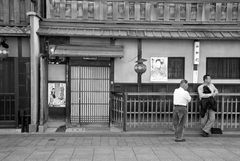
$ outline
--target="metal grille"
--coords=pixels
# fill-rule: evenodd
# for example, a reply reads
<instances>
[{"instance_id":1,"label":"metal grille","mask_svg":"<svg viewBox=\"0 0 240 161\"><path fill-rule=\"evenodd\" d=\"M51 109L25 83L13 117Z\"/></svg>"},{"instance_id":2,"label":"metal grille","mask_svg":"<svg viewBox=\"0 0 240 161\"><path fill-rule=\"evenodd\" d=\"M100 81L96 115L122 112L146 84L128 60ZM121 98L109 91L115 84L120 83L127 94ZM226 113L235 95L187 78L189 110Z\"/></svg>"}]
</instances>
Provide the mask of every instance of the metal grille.
<instances>
[{"instance_id":1,"label":"metal grille","mask_svg":"<svg viewBox=\"0 0 240 161\"><path fill-rule=\"evenodd\" d=\"M78 123L82 124L87 123L105 123L109 122L109 86L110 88L109 79L110 71L109 67L90 67L72 66L71 69L71 123Z\"/></svg>"}]
</instances>

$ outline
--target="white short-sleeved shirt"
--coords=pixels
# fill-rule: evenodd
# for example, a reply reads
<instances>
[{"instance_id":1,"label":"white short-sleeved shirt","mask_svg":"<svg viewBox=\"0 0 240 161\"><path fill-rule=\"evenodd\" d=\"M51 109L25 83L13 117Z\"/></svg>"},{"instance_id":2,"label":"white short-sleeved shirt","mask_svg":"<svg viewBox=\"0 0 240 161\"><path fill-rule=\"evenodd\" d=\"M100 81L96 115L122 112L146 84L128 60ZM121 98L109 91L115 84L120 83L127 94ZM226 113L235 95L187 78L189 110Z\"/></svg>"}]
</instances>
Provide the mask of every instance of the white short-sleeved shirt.
<instances>
[{"instance_id":1,"label":"white short-sleeved shirt","mask_svg":"<svg viewBox=\"0 0 240 161\"><path fill-rule=\"evenodd\" d=\"M173 104L176 105L187 106L187 104L191 101L191 97L188 91L184 90L182 87L178 87L180 88L175 89L173 97Z\"/></svg>"}]
</instances>

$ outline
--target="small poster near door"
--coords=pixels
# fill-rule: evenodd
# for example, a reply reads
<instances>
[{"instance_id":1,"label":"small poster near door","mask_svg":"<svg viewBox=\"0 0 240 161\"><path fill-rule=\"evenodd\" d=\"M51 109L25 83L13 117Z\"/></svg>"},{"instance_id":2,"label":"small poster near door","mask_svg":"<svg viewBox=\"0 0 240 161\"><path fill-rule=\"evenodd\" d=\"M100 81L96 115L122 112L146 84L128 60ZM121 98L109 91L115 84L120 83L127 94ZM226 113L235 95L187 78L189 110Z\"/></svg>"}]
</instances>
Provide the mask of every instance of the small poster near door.
<instances>
[{"instance_id":1,"label":"small poster near door","mask_svg":"<svg viewBox=\"0 0 240 161\"><path fill-rule=\"evenodd\" d=\"M150 81L167 81L168 79L168 58L166 57L151 57L151 72Z\"/></svg>"},{"instance_id":2,"label":"small poster near door","mask_svg":"<svg viewBox=\"0 0 240 161\"><path fill-rule=\"evenodd\" d=\"M66 83L58 82L50 82L52 83L48 83L48 103L49 107L66 107Z\"/></svg>"}]
</instances>

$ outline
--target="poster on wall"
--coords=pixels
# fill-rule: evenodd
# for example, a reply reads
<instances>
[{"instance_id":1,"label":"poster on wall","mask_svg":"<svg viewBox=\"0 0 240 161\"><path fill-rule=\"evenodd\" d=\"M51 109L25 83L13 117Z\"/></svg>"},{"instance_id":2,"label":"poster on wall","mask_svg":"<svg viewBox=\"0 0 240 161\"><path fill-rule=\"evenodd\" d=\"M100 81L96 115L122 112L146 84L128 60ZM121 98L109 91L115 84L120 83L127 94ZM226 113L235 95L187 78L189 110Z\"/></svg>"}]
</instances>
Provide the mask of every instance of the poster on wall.
<instances>
[{"instance_id":1,"label":"poster on wall","mask_svg":"<svg viewBox=\"0 0 240 161\"><path fill-rule=\"evenodd\" d=\"M151 72L150 81L167 81L168 77L168 58L166 57L151 57Z\"/></svg>"},{"instance_id":2,"label":"poster on wall","mask_svg":"<svg viewBox=\"0 0 240 161\"><path fill-rule=\"evenodd\" d=\"M54 82L50 82L52 83L48 83L48 103L49 107L66 107L66 83Z\"/></svg>"}]
</instances>

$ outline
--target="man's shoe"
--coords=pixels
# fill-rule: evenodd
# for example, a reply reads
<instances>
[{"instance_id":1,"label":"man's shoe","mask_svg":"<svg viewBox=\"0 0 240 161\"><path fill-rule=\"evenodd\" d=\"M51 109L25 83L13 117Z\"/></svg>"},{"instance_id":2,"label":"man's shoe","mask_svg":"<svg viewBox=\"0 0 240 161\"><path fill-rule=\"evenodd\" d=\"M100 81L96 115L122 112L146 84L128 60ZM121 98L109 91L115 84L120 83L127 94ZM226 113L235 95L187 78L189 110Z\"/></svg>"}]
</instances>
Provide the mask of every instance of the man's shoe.
<instances>
[{"instance_id":1,"label":"man's shoe","mask_svg":"<svg viewBox=\"0 0 240 161\"><path fill-rule=\"evenodd\" d=\"M202 134L200 134L204 137L209 137L209 134L203 130L202 129Z\"/></svg>"},{"instance_id":2,"label":"man's shoe","mask_svg":"<svg viewBox=\"0 0 240 161\"><path fill-rule=\"evenodd\" d=\"M187 140L183 139L175 139L175 142L185 142Z\"/></svg>"}]
</instances>

